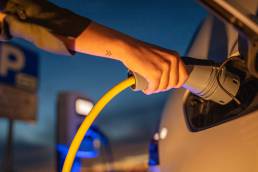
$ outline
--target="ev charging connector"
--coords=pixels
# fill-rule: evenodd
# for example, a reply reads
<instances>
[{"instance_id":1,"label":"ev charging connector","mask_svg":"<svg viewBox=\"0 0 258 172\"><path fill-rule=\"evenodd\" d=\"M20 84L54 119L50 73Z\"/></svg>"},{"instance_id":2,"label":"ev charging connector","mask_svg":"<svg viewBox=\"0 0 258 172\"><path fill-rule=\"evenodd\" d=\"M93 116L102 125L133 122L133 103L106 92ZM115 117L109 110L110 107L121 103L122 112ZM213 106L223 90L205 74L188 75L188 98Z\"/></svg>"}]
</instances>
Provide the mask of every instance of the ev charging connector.
<instances>
[{"instance_id":1,"label":"ev charging connector","mask_svg":"<svg viewBox=\"0 0 258 172\"><path fill-rule=\"evenodd\" d=\"M189 77L188 79L182 87L188 90L194 94L206 100L210 100L219 104L224 105L228 103L232 100L232 97L233 96L236 96L238 91L240 87L240 78L236 75L226 70L225 66L220 73L220 71L218 67L210 66L190 65L186 65L187 69L189 73ZM138 73L132 72L136 80L136 84L131 88L135 91L144 90L148 87L148 82L140 75ZM225 92L226 89L232 96L229 95L229 94ZM222 89L219 85L220 83L223 87Z\"/></svg>"}]
</instances>

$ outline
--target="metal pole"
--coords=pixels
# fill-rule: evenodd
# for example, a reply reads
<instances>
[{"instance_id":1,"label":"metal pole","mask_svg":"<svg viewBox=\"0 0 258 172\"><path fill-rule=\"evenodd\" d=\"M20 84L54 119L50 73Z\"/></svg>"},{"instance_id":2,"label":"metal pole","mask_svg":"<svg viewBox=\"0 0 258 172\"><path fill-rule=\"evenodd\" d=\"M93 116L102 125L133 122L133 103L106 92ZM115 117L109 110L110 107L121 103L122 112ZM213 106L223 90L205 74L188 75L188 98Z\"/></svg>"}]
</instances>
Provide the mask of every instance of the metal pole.
<instances>
[{"instance_id":1,"label":"metal pole","mask_svg":"<svg viewBox=\"0 0 258 172\"><path fill-rule=\"evenodd\" d=\"M6 145L5 152L4 161L3 159L4 172L13 172L13 168L12 170L13 164L13 154L12 150L13 146L13 132L14 124L14 120L10 119L9 121L8 128L8 132Z\"/></svg>"}]
</instances>

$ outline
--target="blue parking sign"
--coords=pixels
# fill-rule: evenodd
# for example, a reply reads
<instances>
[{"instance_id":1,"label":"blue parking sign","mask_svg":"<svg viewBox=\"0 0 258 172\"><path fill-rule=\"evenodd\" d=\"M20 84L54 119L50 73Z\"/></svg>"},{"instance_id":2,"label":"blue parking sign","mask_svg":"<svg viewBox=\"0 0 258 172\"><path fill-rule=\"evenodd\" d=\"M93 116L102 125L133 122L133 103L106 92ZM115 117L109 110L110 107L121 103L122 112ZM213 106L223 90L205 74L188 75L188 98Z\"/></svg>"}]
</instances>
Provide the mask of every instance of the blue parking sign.
<instances>
[{"instance_id":1,"label":"blue parking sign","mask_svg":"<svg viewBox=\"0 0 258 172\"><path fill-rule=\"evenodd\" d=\"M35 52L12 43L13 44L7 43L1 43L0 46L0 83L9 85L23 89L27 91L37 92L36 91L38 86L38 82L39 72L38 73L39 60L38 56Z\"/></svg>"},{"instance_id":2,"label":"blue parking sign","mask_svg":"<svg viewBox=\"0 0 258 172\"><path fill-rule=\"evenodd\" d=\"M0 117L15 120L32 121L36 121L37 107L37 96L38 78L39 74L38 70L39 64L39 60L38 55L34 52L30 50L16 44L10 43L0 43Z\"/></svg>"}]
</instances>

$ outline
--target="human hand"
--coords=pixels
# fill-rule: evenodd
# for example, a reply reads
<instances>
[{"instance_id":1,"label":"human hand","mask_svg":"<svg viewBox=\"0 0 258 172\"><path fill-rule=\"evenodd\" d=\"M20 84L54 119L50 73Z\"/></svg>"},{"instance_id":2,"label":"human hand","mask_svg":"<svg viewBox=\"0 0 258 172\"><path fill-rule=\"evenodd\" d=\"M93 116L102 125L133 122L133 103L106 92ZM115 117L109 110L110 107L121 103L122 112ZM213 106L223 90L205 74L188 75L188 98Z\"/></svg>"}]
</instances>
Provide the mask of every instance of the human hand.
<instances>
[{"instance_id":1,"label":"human hand","mask_svg":"<svg viewBox=\"0 0 258 172\"><path fill-rule=\"evenodd\" d=\"M139 41L131 40L129 46L127 46L127 51L122 61L130 70L139 74L147 80L148 84L148 88L142 92L148 95L155 93L163 92L173 88L177 88L181 87L188 78L188 74L184 64L177 53L173 51Z\"/></svg>"}]
</instances>

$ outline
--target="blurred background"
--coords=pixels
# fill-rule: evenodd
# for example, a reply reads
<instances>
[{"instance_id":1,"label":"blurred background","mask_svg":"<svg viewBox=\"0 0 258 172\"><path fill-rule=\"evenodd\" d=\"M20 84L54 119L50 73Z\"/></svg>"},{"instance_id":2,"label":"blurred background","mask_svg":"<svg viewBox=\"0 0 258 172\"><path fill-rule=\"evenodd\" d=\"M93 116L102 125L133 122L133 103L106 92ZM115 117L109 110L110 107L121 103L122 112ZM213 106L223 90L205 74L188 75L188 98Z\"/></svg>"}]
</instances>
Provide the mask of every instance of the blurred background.
<instances>
[{"instance_id":1,"label":"blurred background","mask_svg":"<svg viewBox=\"0 0 258 172\"><path fill-rule=\"evenodd\" d=\"M12 42L32 51L39 55L39 78L38 101L37 117L35 122L27 122L15 121L13 141L14 145L14 171L49 171L55 171L56 159L56 142L58 107L58 96L62 92L74 93L80 97L84 97L90 100L94 103L110 88L127 77L127 70L122 63L105 59L82 54L77 54L71 57L59 56L47 53L38 49L26 42L17 39ZM205 10L195 1L191 0L182 0L178 1L164 0L141 0L137 1L127 0L76 0L70 1L50 0L58 5L69 9L83 16L86 16L98 22L144 41L152 43L170 49L176 50L182 55L186 52L187 48L196 29L206 14ZM163 108L170 93L168 92L156 95L146 96L139 92L133 92L128 89L113 100L104 110L95 123L97 129L108 141L113 153L111 158L115 161L127 160L130 157L139 162L144 161L148 161L148 149L150 141L158 127ZM0 118L0 155L2 161L3 158L7 135L8 123L6 119Z\"/></svg>"}]
</instances>

